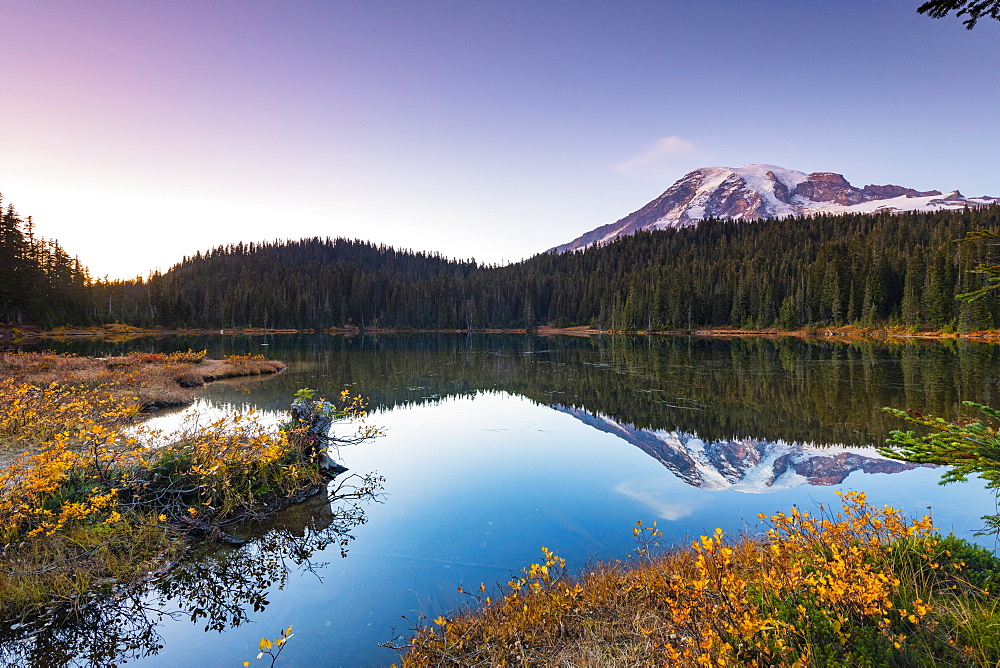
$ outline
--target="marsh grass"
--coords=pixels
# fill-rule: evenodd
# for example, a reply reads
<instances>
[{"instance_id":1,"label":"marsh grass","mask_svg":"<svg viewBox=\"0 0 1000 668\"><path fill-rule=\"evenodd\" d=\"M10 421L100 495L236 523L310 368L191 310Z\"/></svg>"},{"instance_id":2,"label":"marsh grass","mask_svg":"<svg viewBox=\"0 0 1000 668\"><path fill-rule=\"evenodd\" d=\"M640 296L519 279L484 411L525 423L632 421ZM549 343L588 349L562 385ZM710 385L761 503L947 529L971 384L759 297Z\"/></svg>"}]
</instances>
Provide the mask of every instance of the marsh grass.
<instances>
[{"instance_id":1,"label":"marsh grass","mask_svg":"<svg viewBox=\"0 0 1000 668\"><path fill-rule=\"evenodd\" d=\"M767 533L728 541L719 530L684 549L659 552L656 527L635 527L639 545L632 561L599 565L574 578L567 577L564 561L543 548L544 559L510 581L499 598L488 598L482 586L478 605L446 618L442 616L417 629L404 655L404 665L554 665L577 666L691 665L789 666L894 665L994 665L1000 660L999 613L995 600L1000 562L992 553L954 538L935 536L929 517L907 522L895 509L869 507L863 493L844 494L842 510L834 514L824 509L816 516L796 510L771 516Z\"/></svg>"},{"instance_id":2,"label":"marsh grass","mask_svg":"<svg viewBox=\"0 0 1000 668\"><path fill-rule=\"evenodd\" d=\"M77 524L57 533L5 548L0 563L0 618L6 622L21 621L34 614L48 610L57 611L71 617L74 611L98 596L109 591L119 582L133 582L180 556L185 548L184 542L173 532L146 522L140 517L114 524Z\"/></svg>"},{"instance_id":3,"label":"marsh grass","mask_svg":"<svg viewBox=\"0 0 1000 668\"><path fill-rule=\"evenodd\" d=\"M234 377L273 374L286 368L282 362L257 356L227 356L222 360L207 360L205 351L187 350L167 354L137 352L106 358L92 358L50 353L0 353L0 379L40 387L53 385L78 390L98 388L133 406L136 411L156 407L183 405L194 401L193 389L213 380Z\"/></svg>"}]
</instances>

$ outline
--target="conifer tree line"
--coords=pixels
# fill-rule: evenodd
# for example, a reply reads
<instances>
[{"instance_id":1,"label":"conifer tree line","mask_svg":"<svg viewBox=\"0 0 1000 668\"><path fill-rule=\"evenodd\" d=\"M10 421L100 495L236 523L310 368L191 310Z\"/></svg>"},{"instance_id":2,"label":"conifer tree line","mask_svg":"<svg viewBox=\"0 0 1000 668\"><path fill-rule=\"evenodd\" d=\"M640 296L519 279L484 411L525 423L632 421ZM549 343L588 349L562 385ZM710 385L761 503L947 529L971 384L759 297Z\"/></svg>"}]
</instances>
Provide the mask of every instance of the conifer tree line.
<instances>
[{"instance_id":1,"label":"conifer tree line","mask_svg":"<svg viewBox=\"0 0 1000 668\"><path fill-rule=\"evenodd\" d=\"M0 322L19 324L27 322L48 325L71 322L80 323L89 321L90 317L88 305L92 296L90 276L77 259L71 258L57 241L36 237L32 217L22 218L9 203L5 208L0 194Z\"/></svg>"},{"instance_id":2,"label":"conifer tree line","mask_svg":"<svg viewBox=\"0 0 1000 668\"><path fill-rule=\"evenodd\" d=\"M87 324L117 322L141 326L217 328L326 328L467 329L586 325L603 329L655 331L726 325L751 328L889 324L962 331L989 329L1000 322L1000 305L994 293L974 302L957 301L954 296L980 288L986 279L972 270L990 259L988 244L955 242L978 229L1000 230L1000 208L995 206L961 211L798 217L749 223L711 219L685 229L638 233L607 245L561 255L543 254L509 266L488 266L354 240L322 238L228 245L186 258L166 272L143 279L91 282L77 264L76 291L62 291L53 303L26 276L32 272L7 270L6 258L14 247L25 248L31 234L10 207L2 241L6 290L0 293L0 316L10 321L15 313L49 323ZM48 254L42 266L60 265Z\"/></svg>"}]
</instances>

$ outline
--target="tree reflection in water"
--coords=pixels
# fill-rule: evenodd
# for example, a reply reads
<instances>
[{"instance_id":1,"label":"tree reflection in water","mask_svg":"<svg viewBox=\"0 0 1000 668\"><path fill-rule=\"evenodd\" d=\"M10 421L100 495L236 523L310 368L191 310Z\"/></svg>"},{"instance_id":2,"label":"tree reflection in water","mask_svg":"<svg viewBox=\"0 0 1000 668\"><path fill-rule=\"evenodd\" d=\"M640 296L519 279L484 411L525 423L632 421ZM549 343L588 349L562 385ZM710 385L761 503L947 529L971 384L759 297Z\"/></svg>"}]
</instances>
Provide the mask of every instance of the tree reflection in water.
<instances>
[{"instance_id":1,"label":"tree reflection in water","mask_svg":"<svg viewBox=\"0 0 1000 668\"><path fill-rule=\"evenodd\" d=\"M0 666L117 665L133 659L155 655L164 647L158 630L163 619L187 619L207 630L221 631L249 622L251 613L264 611L270 591L283 588L291 574L306 571L316 572L328 563L312 561L313 555L338 545L342 557L346 557L353 530L366 522L365 504L379 500L383 479L375 474L347 476L331 483L325 494L319 493L279 513L271 522L240 526L231 531L249 541L243 546L202 548L164 572L155 573L138 583L116 585L111 595L93 596L68 615L65 611L19 624L0 634Z\"/></svg>"}]
</instances>

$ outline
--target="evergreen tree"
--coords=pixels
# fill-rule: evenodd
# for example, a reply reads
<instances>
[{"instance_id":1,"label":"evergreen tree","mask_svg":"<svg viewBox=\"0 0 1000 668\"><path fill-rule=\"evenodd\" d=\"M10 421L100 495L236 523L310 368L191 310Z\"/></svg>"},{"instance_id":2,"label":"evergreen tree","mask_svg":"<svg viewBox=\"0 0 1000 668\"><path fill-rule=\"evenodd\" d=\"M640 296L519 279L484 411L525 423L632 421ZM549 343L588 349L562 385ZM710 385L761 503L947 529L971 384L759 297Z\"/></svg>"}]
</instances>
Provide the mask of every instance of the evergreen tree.
<instances>
[{"instance_id":1,"label":"evergreen tree","mask_svg":"<svg viewBox=\"0 0 1000 668\"><path fill-rule=\"evenodd\" d=\"M920 322L922 290L926 268L924 262L922 245L917 245L908 261L904 285L904 294L901 306L901 314L904 324L911 327L916 327Z\"/></svg>"}]
</instances>

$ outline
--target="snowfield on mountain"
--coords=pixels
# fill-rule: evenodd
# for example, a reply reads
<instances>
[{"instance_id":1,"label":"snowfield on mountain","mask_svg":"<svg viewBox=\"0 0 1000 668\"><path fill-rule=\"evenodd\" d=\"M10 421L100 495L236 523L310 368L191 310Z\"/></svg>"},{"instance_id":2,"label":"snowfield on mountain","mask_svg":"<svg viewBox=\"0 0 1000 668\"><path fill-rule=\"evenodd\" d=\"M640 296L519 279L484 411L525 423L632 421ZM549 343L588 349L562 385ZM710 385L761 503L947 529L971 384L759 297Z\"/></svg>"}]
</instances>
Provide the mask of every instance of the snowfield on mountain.
<instances>
[{"instance_id":1,"label":"snowfield on mountain","mask_svg":"<svg viewBox=\"0 0 1000 668\"><path fill-rule=\"evenodd\" d=\"M802 215L926 211L980 206L1000 202L1000 198L985 196L967 198L957 190L946 193L937 190L921 191L896 185L868 185L858 188L850 184L842 175L830 172L806 173L766 164L751 164L739 168L719 167L701 168L688 173L657 198L624 218L586 233L571 242L553 248L549 251L560 253L604 244L639 231L687 227L711 217L748 221Z\"/></svg>"}]
</instances>

